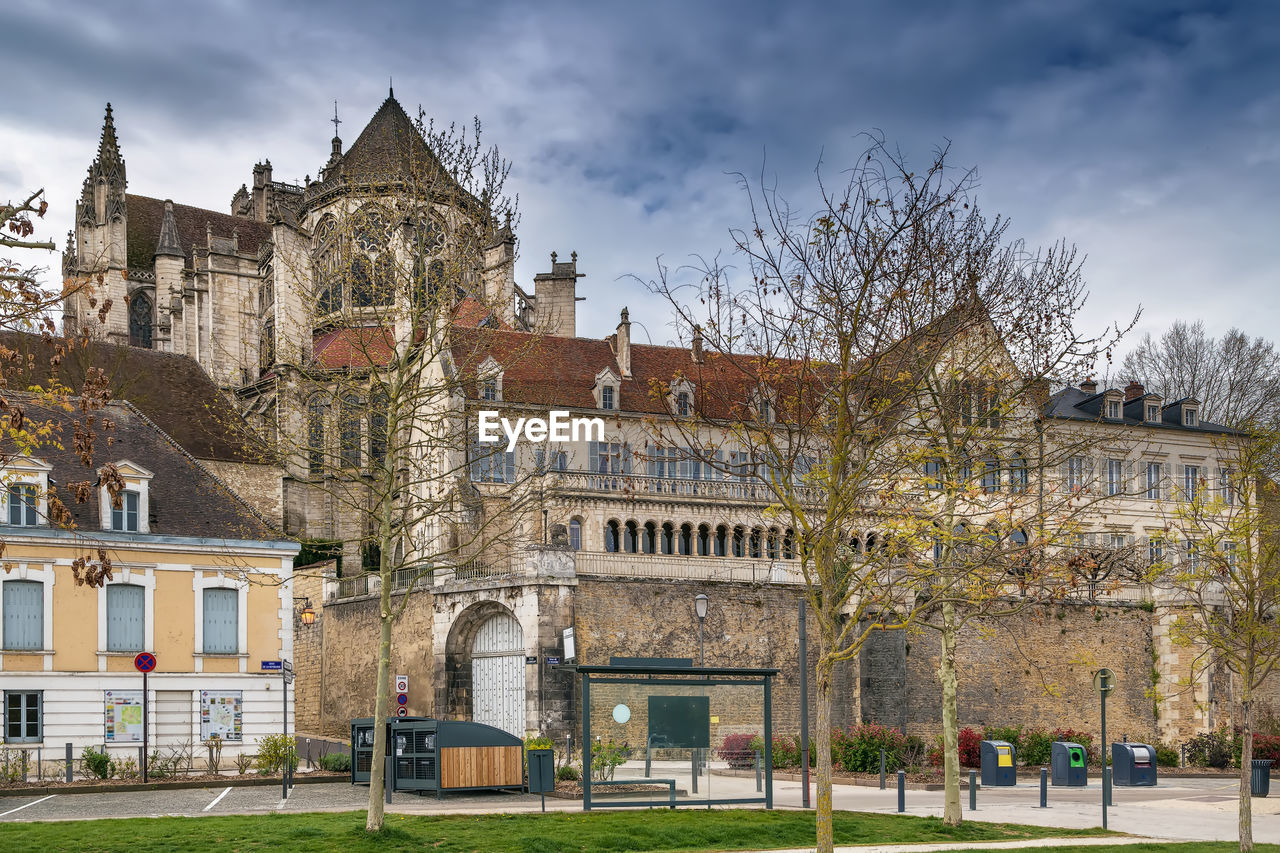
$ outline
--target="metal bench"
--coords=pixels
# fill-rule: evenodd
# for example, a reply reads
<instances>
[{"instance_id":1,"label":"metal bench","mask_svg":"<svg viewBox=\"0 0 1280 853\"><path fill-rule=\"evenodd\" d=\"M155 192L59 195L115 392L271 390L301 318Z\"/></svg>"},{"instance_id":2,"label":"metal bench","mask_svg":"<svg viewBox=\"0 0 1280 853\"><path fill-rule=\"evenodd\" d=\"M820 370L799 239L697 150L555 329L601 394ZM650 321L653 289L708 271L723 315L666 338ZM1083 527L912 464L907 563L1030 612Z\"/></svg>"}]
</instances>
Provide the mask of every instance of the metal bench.
<instances>
[{"instance_id":1,"label":"metal bench","mask_svg":"<svg viewBox=\"0 0 1280 853\"><path fill-rule=\"evenodd\" d=\"M669 807L674 810L676 806L676 779L662 779L644 778L637 779L594 781L590 782L591 787L649 784L667 784L669 788ZM637 805L645 805L638 802Z\"/></svg>"}]
</instances>

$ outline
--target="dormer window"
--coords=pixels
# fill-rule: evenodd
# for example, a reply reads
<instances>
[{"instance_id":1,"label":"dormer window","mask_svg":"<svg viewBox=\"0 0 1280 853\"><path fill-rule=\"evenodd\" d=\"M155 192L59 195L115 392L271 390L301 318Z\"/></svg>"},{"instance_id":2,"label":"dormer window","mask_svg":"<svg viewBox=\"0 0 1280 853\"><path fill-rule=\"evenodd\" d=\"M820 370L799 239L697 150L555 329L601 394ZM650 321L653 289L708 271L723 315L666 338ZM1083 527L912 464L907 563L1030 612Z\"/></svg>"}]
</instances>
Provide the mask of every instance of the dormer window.
<instances>
[{"instance_id":1,"label":"dormer window","mask_svg":"<svg viewBox=\"0 0 1280 853\"><path fill-rule=\"evenodd\" d=\"M1148 403L1146 406L1146 421L1149 423L1156 423L1160 422L1160 408L1158 404L1152 403Z\"/></svg>"},{"instance_id":2,"label":"dormer window","mask_svg":"<svg viewBox=\"0 0 1280 853\"><path fill-rule=\"evenodd\" d=\"M125 490L118 495L120 507L112 506L111 513L111 530L121 532L139 532L139 514L140 496L137 490Z\"/></svg>"},{"instance_id":3,"label":"dormer window","mask_svg":"<svg viewBox=\"0 0 1280 853\"><path fill-rule=\"evenodd\" d=\"M772 398L772 393L766 388L762 388L753 393L752 406L759 421L763 423L770 424L775 422L776 413Z\"/></svg>"},{"instance_id":4,"label":"dormer window","mask_svg":"<svg viewBox=\"0 0 1280 853\"><path fill-rule=\"evenodd\" d=\"M678 417L688 417L693 415L695 386L687 379L681 376L673 380L670 385L667 397L667 404L671 412Z\"/></svg>"},{"instance_id":5,"label":"dormer window","mask_svg":"<svg viewBox=\"0 0 1280 853\"><path fill-rule=\"evenodd\" d=\"M691 406L690 393L682 391L676 395L676 412L678 416L686 417L690 414Z\"/></svg>"},{"instance_id":6,"label":"dormer window","mask_svg":"<svg viewBox=\"0 0 1280 853\"><path fill-rule=\"evenodd\" d=\"M1183 426L1188 427L1196 427L1198 424L1198 416L1197 409L1193 407L1183 407Z\"/></svg>"},{"instance_id":7,"label":"dormer window","mask_svg":"<svg viewBox=\"0 0 1280 853\"><path fill-rule=\"evenodd\" d=\"M15 484L8 487L8 524L16 526L36 526L39 522L39 515L37 511L37 487L30 484Z\"/></svg>"},{"instance_id":8,"label":"dormer window","mask_svg":"<svg viewBox=\"0 0 1280 853\"><path fill-rule=\"evenodd\" d=\"M1121 400L1108 400L1106 406L1107 418L1113 420L1121 420Z\"/></svg>"},{"instance_id":9,"label":"dormer window","mask_svg":"<svg viewBox=\"0 0 1280 853\"><path fill-rule=\"evenodd\" d=\"M502 400L502 387L503 373L501 367L495 359L488 357L480 366L478 373L480 377L478 391L481 400L487 402L498 402Z\"/></svg>"},{"instance_id":10,"label":"dormer window","mask_svg":"<svg viewBox=\"0 0 1280 853\"><path fill-rule=\"evenodd\" d=\"M596 374L594 392L598 408L605 410L618 410L620 406L620 397L619 388L620 378L608 367Z\"/></svg>"},{"instance_id":11,"label":"dormer window","mask_svg":"<svg viewBox=\"0 0 1280 853\"><path fill-rule=\"evenodd\" d=\"M607 410L612 410L616 409L615 390L614 386L603 386L601 389L601 408Z\"/></svg>"}]
</instances>

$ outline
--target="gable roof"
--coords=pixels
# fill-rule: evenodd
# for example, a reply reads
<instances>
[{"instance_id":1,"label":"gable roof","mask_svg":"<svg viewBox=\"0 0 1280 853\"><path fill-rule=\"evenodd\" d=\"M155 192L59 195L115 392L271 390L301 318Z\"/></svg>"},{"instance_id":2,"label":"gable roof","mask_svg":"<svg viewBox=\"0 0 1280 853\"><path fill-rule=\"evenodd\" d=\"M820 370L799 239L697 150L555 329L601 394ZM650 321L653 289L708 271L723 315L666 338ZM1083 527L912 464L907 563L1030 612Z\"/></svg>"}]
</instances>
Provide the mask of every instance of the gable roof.
<instances>
[{"instance_id":1,"label":"gable roof","mask_svg":"<svg viewBox=\"0 0 1280 853\"><path fill-rule=\"evenodd\" d=\"M127 399L195 458L222 462L261 463L268 461L268 451L197 362L185 356L95 341L83 346L79 340L53 365L57 344L72 345L61 339L44 339L39 335L9 331L0 333L0 347L18 355L4 366L4 382L10 390L22 391L37 383L45 388L54 375L65 386L79 392L91 367L103 370L112 399Z\"/></svg>"},{"instance_id":2,"label":"gable roof","mask_svg":"<svg viewBox=\"0 0 1280 853\"><path fill-rule=\"evenodd\" d=\"M210 227L214 236L229 238L237 231L239 251L243 253L256 254L261 244L269 239L271 228L269 224L197 207L173 203L173 218L177 233L177 244L184 256L186 269L194 268L191 253L193 246L206 247L208 243L206 225ZM126 194L127 250L127 266L131 269L152 269L165 219L165 201L141 195Z\"/></svg>"},{"instance_id":3,"label":"gable roof","mask_svg":"<svg viewBox=\"0 0 1280 853\"><path fill-rule=\"evenodd\" d=\"M148 484L150 534L261 541L283 541L287 539L129 402L112 402L95 411L94 450L88 466L77 456L73 437L85 418L74 397L70 409L50 405L28 395L12 395L23 402L28 420L52 424L57 442L47 442L31 454L52 464L52 476L77 528L88 534L100 529L99 488L91 488L88 501L76 503L71 494L70 484L83 482L96 483L101 466L129 460L154 472Z\"/></svg>"}]
</instances>

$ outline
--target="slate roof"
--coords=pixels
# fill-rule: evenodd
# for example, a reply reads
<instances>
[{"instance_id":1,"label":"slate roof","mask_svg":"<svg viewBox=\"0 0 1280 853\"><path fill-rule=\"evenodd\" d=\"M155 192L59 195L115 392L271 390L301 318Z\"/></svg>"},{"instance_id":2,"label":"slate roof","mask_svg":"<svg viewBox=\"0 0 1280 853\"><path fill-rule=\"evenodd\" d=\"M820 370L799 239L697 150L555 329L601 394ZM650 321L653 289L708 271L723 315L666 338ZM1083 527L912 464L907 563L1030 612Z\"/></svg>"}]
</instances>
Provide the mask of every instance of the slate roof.
<instances>
[{"instance_id":1,"label":"slate roof","mask_svg":"<svg viewBox=\"0 0 1280 853\"><path fill-rule=\"evenodd\" d=\"M1122 406L1122 418L1117 420L1101 417L1100 405L1094 405L1101 400L1105 391L1089 393L1074 387L1066 387L1052 395L1044 408L1045 416L1057 419L1108 423L1157 429L1176 430L1194 433L1233 435L1237 432L1228 426L1198 419L1197 427L1189 427L1182 424L1181 417L1173 418L1163 417L1160 422L1147 422L1143 416L1142 407L1130 404L1143 400L1147 395L1134 401L1129 401ZM1162 404L1162 416L1169 410L1180 411L1180 405L1190 398Z\"/></svg>"},{"instance_id":2,"label":"slate roof","mask_svg":"<svg viewBox=\"0 0 1280 853\"><path fill-rule=\"evenodd\" d=\"M398 101L393 97L388 97L341 159L343 175L348 178L384 180L423 174L425 170L439 168L439 162Z\"/></svg>"},{"instance_id":3,"label":"slate roof","mask_svg":"<svg viewBox=\"0 0 1280 853\"><path fill-rule=\"evenodd\" d=\"M196 458L224 462L259 463L266 461L266 449L197 362L188 357L145 349L91 341L86 349L76 347L54 367L50 364L55 344L38 335L15 332L0 332L0 346L18 354L19 358L4 365L3 377L9 389L21 391L38 382L44 388L55 371L62 384L78 392L90 367L104 370L113 399L127 399Z\"/></svg>"},{"instance_id":4,"label":"slate roof","mask_svg":"<svg viewBox=\"0 0 1280 853\"><path fill-rule=\"evenodd\" d=\"M113 402L95 412L97 419L93 457L89 466L84 464L73 450L76 421L84 423L85 417L77 404L69 411L61 407L52 407L24 395L11 395L11 400L24 402L27 420L52 423L61 449L48 442L31 455L53 465L53 480L77 527L87 534L101 529L97 488L93 488L88 502L77 504L71 494L70 484L80 482L96 483L101 465L129 460L155 474L148 484L150 534L263 541L286 541L284 537L137 409L127 402ZM101 420L110 420L111 428L103 428Z\"/></svg>"},{"instance_id":5,"label":"slate roof","mask_svg":"<svg viewBox=\"0 0 1280 853\"><path fill-rule=\"evenodd\" d=\"M214 236L232 238L233 230L238 232L238 246L242 253L257 254L260 244L270 238L271 226L267 223L236 217L228 214L182 204L173 203L173 212L178 242L185 259L185 268L193 268L191 253L193 245L204 247L208 244L206 224L210 225ZM165 201L134 194L126 194L127 232L127 266L131 269L149 269L153 267L164 219Z\"/></svg>"}]
</instances>

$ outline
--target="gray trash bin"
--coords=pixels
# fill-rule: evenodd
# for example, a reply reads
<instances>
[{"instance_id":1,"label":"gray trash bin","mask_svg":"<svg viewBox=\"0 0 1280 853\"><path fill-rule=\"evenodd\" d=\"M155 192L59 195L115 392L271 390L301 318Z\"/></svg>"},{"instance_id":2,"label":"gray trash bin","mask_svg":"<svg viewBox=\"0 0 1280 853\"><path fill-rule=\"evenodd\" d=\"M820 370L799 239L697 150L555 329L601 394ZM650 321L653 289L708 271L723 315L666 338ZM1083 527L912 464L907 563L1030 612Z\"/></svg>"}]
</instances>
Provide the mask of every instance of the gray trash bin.
<instances>
[{"instance_id":1,"label":"gray trash bin","mask_svg":"<svg viewBox=\"0 0 1280 853\"><path fill-rule=\"evenodd\" d=\"M1085 747L1078 743L1060 742L1051 743L1051 765L1052 785L1057 786L1087 786L1087 760Z\"/></svg>"},{"instance_id":2,"label":"gray trash bin","mask_svg":"<svg viewBox=\"0 0 1280 853\"><path fill-rule=\"evenodd\" d=\"M983 787L1016 786L1016 749L1011 743L1003 741L984 741L980 745L981 773L981 783Z\"/></svg>"},{"instance_id":3,"label":"gray trash bin","mask_svg":"<svg viewBox=\"0 0 1280 853\"><path fill-rule=\"evenodd\" d=\"M1117 786L1157 786L1157 766L1155 749L1150 744L1126 743L1112 743L1113 783Z\"/></svg>"},{"instance_id":4,"label":"gray trash bin","mask_svg":"<svg viewBox=\"0 0 1280 853\"><path fill-rule=\"evenodd\" d=\"M1266 759L1253 759L1252 764L1251 787L1251 795L1257 797L1265 797L1269 796L1270 776L1270 767L1274 761Z\"/></svg>"}]
</instances>

